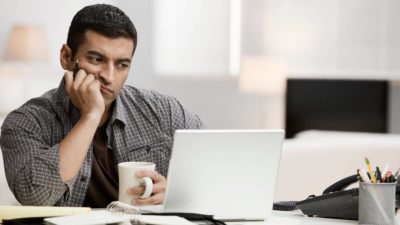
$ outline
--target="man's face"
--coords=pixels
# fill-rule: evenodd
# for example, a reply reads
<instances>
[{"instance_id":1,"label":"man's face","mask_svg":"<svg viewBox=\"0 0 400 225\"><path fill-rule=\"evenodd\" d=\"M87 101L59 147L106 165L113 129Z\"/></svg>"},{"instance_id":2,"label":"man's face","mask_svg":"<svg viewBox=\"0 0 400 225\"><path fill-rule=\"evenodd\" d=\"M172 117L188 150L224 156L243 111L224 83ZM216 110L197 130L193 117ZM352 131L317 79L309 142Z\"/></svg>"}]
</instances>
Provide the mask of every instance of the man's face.
<instances>
[{"instance_id":1,"label":"man's face","mask_svg":"<svg viewBox=\"0 0 400 225\"><path fill-rule=\"evenodd\" d=\"M109 107L114 100L115 100L123 86L128 76L133 54L134 45L132 40L124 37L114 38L109 38L101 34L94 31L88 30L85 34L84 42L78 47L76 57L79 61L79 68L85 70L87 74L93 74L97 80L101 81L101 88L100 90L105 102L106 107Z\"/></svg>"}]
</instances>

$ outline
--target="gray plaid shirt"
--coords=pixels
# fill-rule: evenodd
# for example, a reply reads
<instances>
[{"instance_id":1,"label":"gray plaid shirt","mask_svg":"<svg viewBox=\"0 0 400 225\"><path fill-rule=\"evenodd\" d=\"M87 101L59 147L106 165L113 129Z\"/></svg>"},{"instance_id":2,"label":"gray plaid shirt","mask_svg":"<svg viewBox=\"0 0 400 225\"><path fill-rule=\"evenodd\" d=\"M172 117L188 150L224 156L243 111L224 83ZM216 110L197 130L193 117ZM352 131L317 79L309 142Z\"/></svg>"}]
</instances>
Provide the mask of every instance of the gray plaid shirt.
<instances>
[{"instance_id":1,"label":"gray plaid shirt","mask_svg":"<svg viewBox=\"0 0 400 225\"><path fill-rule=\"evenodd\" d=\"M40 97L32 99L16 110L9 114L4 122L1 130L0 145L3 153L5 170L8 183L11 190L22 205L48 205L81 206L85 197L90 180L93 154L91 146L76 178L68 184L62 182L59 171L59 143L70 131L79 118L79 111L69 104L69 98L66 94L63 80L58 88L51 90ZM106 130L108 135L108 148L113 150L117 162L134 161L147 161L156 163L156 170L166 177L171 152L174 130L179 129L196 129L202 127L202 123L197 116L184 109L180 103L174 98L162 95L153 91L139 89L129 86L124 86L115 102L115 106Z\"/></svg>"}]
</instances>

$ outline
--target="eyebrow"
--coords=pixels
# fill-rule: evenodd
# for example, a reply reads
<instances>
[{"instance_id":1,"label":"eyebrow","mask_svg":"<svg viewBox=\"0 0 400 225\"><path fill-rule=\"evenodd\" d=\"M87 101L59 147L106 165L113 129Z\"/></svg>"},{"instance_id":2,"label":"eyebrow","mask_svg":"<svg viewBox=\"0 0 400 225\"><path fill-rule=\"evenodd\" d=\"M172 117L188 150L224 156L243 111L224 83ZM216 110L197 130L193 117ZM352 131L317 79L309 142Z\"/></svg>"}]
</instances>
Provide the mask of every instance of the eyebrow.
<instances>
[{"instance_id":1,"label":"eyebrow","mask_svg":"<svg viewBox=\"0 0 400 225\"><path fill-rule=\"evenodd\" d=\"M89 50L87 53L87 55L94 55L99 56L103 58L107 58L106 56L99 52L94 50ZM116 60L116 61L120 63L122 62L126 62L131 63L131 59L129 58L120 58Z\"/></svg>"}]
</instances>

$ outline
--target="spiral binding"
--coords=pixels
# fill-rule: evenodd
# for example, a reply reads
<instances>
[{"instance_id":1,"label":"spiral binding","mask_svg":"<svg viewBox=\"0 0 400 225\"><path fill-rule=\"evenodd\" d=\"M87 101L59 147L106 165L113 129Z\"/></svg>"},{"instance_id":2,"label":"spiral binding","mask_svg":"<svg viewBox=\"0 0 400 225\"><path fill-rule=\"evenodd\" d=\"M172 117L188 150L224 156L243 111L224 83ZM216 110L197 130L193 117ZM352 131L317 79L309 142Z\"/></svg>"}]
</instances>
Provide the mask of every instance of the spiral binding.
<instances>
[{"instance_id":1,"label":"spiral binding","mask_svg":"<svg viewBox=\"0 0 400 225\"><path fill-rule=\"evenodd\" d=\"M121 202L117 201L114 201L107 205L107 210L112 213L114 213L121 216L127 216L130 220L132 224L139 224L139 220L143 211L141 210L137 207Z\"/></svg>"}]
</instances>

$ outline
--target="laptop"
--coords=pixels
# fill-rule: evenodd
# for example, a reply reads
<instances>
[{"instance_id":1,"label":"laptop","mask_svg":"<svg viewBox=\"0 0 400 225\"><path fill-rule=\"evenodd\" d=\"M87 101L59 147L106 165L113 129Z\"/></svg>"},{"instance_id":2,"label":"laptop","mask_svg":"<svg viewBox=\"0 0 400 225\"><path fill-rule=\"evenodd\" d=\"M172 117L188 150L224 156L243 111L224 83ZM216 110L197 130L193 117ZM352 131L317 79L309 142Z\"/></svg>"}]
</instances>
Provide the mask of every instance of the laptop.
<instances>
[{"instance_id":1,"label":"laptop","mask_svg":"<svg viewBox=\"0 0 400 225\"><path fill-rule=\"evenodd\" d=\"M164 212L183 212L213 215L215 219L227 221L242 220L263 220L271 215L273 205L274 189L276 183L284 134L284 130L177 130L175 133L171 159L169 167L166 191L164 202Z\"/></svg>"}]
</instances>

